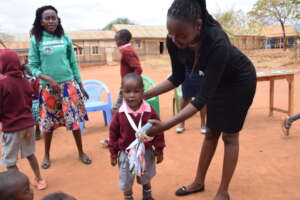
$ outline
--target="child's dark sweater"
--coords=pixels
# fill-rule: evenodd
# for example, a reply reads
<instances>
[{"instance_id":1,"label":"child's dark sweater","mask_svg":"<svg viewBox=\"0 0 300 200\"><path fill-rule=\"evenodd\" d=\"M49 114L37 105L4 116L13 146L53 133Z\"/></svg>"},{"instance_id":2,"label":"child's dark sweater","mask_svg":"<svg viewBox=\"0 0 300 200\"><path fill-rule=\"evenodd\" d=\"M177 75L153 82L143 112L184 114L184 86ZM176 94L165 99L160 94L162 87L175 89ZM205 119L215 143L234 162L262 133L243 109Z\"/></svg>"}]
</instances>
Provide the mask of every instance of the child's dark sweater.
<instances>
[{"instance_id":1,"label":"child's dark sweater","mask_svg":"<svg viewBox=\"0 0 300 200\"><path fill-rule=\"evenodd\" d=\"M131 46L130 44L127 44L120 47L121 57L121 70L120 68L121 77L123 78L126 74L134 72L137 74L141 75L142 71L142 70L139 59L137 54Z\"/></svg>"},{"instance_id":2,"label":"child's dark sweater","mask_svg":"<svg viewBox=\"0 0 300 200\"><path fill-rule=\"evenodd\" d=\"M112 122L110 126L109 135L110 135L109 140L109 147L111 154L112 157L115 158L118 156L118 152L121 151L125 151L128 146L136 139L134 130L131 126L124 112L118 112L114 114ZM156 135L153 140L149 142L145 143L145 148L151 148L153 145L155 149L155 155L158 155L163 153L163 149L165 146L164 134L160 133L157 137ZM144 112L142 119L142 125L146 124L149 119L159 119L159 118L154 109L151 106L151 112ZM137 116L132 115L134 114L129 113L136 125L138 125L141 115L142 114L138 114Z\"/></svg>"},{"instance_id":3,"label":"child's dark sweater","mask_svg":"<svg viewBox=\"0 0 300 200\"><path fill-rule=\"evenodd\" d=\"M10 76L5 76L0 79L0 120L2 123L2 129L4 133L9 132L15 132L29 127L34 126L34 122L33 117L31 112L33 95L33 90L30 84L27 79L23 78L16 77Z\"/></svg>"}]
</instances>

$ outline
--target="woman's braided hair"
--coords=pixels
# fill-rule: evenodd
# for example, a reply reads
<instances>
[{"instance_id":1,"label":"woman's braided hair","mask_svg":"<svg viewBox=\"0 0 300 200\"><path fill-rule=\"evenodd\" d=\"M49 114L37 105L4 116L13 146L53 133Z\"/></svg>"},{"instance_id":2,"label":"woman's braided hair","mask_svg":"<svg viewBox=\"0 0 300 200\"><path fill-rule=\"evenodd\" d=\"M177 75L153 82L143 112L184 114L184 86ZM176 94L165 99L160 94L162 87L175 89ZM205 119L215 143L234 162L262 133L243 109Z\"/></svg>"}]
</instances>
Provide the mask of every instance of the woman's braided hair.
<instances>
[{"instance_id":1,"label":"woman's braided hair","mask_svg":"<svg viewBox=\"0 0 300 200\"><path fill-rule=\"evenodd\" d=\"M201 32L207 28L207 27L214 26L221 28L221 26L218 21L215 20L208 12L206 6L206 0L174 0L174 1L171 6L168 10L167 16L170 17L180 20L195 24L200 18L203 22ZM202 41L201 35L199 32L199 38L200 42L195 51L194 62L192 70L192 72L195 72L199 67L200 52L200 48Z\"/></svg>"},{"instance_id":2,"label":"woman's braided hair","mask_svg":"<svg viewBox=\"0 0 300 200\"><path fill-rule=\"evenodd\" d=\"M206 6L206 0L174 0L174 1L171 6L168 10L168 12L167 16L173 18L190 22L196 22L196 20L201 19L202 19L203 23L203 28L205 28L208 26L219 26L220 28L220 24L208 13Z\"/></svg>"}]
</instances>

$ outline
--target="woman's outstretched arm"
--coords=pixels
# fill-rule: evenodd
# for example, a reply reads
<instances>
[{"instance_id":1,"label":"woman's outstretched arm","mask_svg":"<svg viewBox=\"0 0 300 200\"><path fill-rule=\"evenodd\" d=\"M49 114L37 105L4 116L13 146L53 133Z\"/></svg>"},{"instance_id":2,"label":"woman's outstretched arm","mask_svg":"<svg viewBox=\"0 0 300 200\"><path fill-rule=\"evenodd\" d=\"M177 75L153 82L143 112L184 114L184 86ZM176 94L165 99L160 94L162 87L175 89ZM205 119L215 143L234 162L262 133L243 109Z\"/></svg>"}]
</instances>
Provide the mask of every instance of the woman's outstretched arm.
<instances>
[{"instance_id":1,"label":"woman's outstretched arm","mask_svg":"<svg viewBox=\"0 0 300 200\"><path fill-rule=\"evenodd\" d=\"M172 82L168 80L164 80L164 81L144 93L144 99L148 99L159 95L163 93L167 92L175 88L176 87Z\"/></svg>"},{"instance_id":2,"label":"woman's outstretched arm","mask_svg":"<svg viewBox=\"0 0 300 200\"><path fill-rule=\"evenodd\" d=\"M172 127L189 118L193 115L199 111L195 106L190 103L182 109L179 113L170 119L166 121L153 120L149 120L149 122L153 124L153 126L147 133L147 135L151 136L155 136L161 132L171 128Z\"/></svg>"}]
</instances>

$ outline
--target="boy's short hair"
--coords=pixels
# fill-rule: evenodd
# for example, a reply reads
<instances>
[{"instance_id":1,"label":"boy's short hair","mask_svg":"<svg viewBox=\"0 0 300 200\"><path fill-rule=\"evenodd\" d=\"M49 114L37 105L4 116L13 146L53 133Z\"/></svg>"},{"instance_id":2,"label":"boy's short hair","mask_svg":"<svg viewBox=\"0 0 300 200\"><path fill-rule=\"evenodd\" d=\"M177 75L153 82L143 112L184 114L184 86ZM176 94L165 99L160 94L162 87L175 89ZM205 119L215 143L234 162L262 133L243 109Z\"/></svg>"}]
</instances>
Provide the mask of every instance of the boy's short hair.
<instances>
[{"instance_id":1,"label":"boy's short hair","mask_svg":"<svg viewBox=\"0 0 300 200\"><path fill-rule=\"evenodd\" d=\"M49 194L42 198L44 199L41 200L76 200L75 198L65 193L61 192L55 192L50 194Z\"/></svg>"},{"instance_id":2,"label":"boy's short hair","mask_svg":"<svg viewBox=\"0 0 300 200\"><path fill-rule=\"evenodd\" d=\"M141 75L137 74L134 72L130 73L129 73L125 75L122 79L122 86L123 84L123 83L129 79L131 79L135 80L139 83L141 87L145 87L144 86L143 80Z\"/></svg>"},{"instance_id":3,"label":"boy's short hair","mask_svg":"<svg viewBox=\"0 0 300 200\"><path fill-rule=\"evenodd\" d=\"M117 33L116 31L116 35L117 35L125 41L128 42L130 42L132 38L132 35L130 31L126 29L123 29L119 30Z\"/></svg>"},{"instance_id":4,"label":"boy's short hair","mask_svg":"<svg viewBox=\"0 0 300 200\"><path fill-rule=\"evenodd\" d=\"M22 189L23 188L18 188L17 185L22 184L29 184L29 180L27 176L21 172L17 170L8 170L10 171L1 172L0 175L0 199L2 200L7 199L14 199L18 189Z\"/></svg>"}]
</instances>

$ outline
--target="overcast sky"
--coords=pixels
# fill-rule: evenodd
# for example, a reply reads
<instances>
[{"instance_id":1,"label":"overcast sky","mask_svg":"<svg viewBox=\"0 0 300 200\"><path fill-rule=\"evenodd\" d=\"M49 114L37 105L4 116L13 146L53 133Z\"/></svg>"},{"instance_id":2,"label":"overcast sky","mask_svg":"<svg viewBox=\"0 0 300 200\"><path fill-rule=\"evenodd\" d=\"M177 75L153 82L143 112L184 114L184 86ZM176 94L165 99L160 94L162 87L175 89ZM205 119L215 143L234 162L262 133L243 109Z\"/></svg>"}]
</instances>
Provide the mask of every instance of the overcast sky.
<instances>
[{"instance_id":1,"label":"overcast sky","mask_svg":"<svg viewBox=\"0 0 300 200\"><path fill-rule=\"evenodd\" d=\"M126 17L138 24L147 25L165 25L167 11L173 0L0 0L0 32L13 33L28 33L33 23L36 9L41 6L50 4L57 8L60 16L62 20L62 24L65 30L77 30L100 29L102 28L111 21L119 17ZM245 12L249 11L257 0L207 0L207 5L209 12L214 13L221 9L223 11L232 8L236 10L241 9Z\"/></svg>"}]
</instances>

